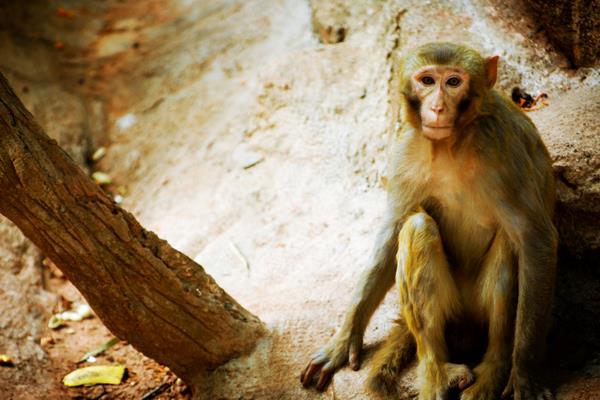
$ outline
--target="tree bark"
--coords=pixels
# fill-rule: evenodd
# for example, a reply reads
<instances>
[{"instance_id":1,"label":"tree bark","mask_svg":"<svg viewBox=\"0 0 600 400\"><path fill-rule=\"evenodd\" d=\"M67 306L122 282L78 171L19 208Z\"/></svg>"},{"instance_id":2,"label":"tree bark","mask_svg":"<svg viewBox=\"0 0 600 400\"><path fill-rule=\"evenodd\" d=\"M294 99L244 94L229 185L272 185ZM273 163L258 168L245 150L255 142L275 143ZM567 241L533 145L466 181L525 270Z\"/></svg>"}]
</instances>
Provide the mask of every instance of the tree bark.
<instances>
[{"instance_id":1,"label":"tree bark","mask_svg":"<svg viewBox=\"0 0 600 400\"><path fill-rule=\"evenodd\" d=\"M0 73L0 212L14 222L65 274L82 293L98 316L117 337L127 341L144 354L167 366L194 389L204 373L239 355L249 352L265 330L261 322L220 288L202 267L141 226L132 215L122 209L82 171L56 143L45 134L11 89L4 77Z\"/></svg>"}]
</instances>

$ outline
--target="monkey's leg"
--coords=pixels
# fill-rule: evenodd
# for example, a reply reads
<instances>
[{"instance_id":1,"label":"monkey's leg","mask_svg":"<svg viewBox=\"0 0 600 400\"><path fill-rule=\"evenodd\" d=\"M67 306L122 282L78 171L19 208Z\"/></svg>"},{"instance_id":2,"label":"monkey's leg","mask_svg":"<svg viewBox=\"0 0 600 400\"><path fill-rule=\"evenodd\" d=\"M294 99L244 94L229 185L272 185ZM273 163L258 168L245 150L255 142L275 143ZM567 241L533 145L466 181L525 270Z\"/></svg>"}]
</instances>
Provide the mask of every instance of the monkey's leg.
<instances>
[{"instance_id":1,"label":"monkey's leg","mask_svg":"<svg viewBox=\"0 0 600 400\"><path fill-rule=\"evenodd\" d=\"M500 398L500 394L507 381L511 365L512 343L513 338L516 301L516 265L508 240L502 232L498 232L487 254L483 264L483 269L477 284L479 292L480 307L489 320L488 346L482 362L474 369L475 377L475 383L461 394L461 400L494 400Z\"/></svg>"},{"instance_id":2,"label":"monkey's leg","mask_svg":"<svg viewBox=\"0 0 600 400\"><path fill-rule=\"evenodd\" d=\"M415 339L419 364L418 368L420 400L438 400L445 399L449 388L457 386L462 389L472 382L473 376L467 366L449 363L445 338L445 326L447 321L460 313L460 297L446 259L437 225L431 217L424 212L418 212L409 217L399 233L398 244L396 280L400 295L401 313Z\"/></svg>"},{"instance_id":3,"label":"monkey's leg","mask_svg":"<svg viewBox=\"0 0 600 400\"><path fill-rule=\"evenodd\" d=\"M400 373L414 358L415 354L415 340L408 328L405 321L400 319L395 324L386 338L383 344L376 352L371 363L371 368L368 379L369 385L372 390L390 397L398 397L402 394L399 393L397 384Z\"/></svg>"}]
</instances>

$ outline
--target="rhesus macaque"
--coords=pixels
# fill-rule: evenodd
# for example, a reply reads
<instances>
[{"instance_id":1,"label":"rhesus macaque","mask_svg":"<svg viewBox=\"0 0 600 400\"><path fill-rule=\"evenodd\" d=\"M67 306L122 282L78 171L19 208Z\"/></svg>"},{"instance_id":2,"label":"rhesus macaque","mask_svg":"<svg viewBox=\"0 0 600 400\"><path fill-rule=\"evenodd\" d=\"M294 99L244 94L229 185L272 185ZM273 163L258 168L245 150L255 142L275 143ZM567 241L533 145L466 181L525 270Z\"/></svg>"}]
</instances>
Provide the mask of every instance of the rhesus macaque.
<instances>
[{"instance_id":1,"label":"rhesus macaque","mask_svg":"<svg viewBox=\"0 0 600 400\"><path fill-rule=\"evenodd\" d=\"M541 383L540 372L555 280L557 234L552 222L555 194L553 173L548 153L533 123L507 98L493 89L497 76L498 57L484 58L470 48L448 43L431 43L418 48L404 56L399 68L402 128L394 138L388 170L388 209L384 224L377 238L370 267L363 275L341 328L326 346L316 353L301 375L302 384L323 390L336 370L348 362L353 369L358 369L364 331L372 314L394 282L400 301L400 318L375 356L370 377L371 387L394 392L397 375L416 354L420 400L446 399L449 388L459 391L462 400L490 400L512 395L518 400L549 399L552 395Z\"/></svg>"}]
</instances>

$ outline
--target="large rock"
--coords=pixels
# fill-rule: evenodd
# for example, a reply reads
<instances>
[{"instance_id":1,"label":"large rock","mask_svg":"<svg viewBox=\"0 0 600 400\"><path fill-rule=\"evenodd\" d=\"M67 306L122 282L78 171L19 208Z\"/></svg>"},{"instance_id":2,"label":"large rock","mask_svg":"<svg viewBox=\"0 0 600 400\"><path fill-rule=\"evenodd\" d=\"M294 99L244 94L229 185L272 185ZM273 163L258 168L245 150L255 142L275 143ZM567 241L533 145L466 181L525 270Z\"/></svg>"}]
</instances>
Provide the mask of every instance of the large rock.
<instances>
[{"instance_id":1,"label":"large rock","mask_svg":"<svg viewBox=\"0 0 600 400\"><path fill-rule=\"evenodd\" d=\"M552 365L571 371L583 368L597 368L598 358L589 354L598 354L600 339L599 307L598 296L600 289L598 265L600 258L600 124L598 117L600 110L600 92L591 87L571 91L559 97L551 98L549 107L530 114L544 139L551 154L557 182L557 207L555 221L560 237L559 263L554 315L554 325L549 338L548 354ZM585 389L577 389L565 384L559 391L558 398L571 398L575 394L585 393Z\"/></svg>"},{"instance_id":2,"label":"large rock","mask_svg":"<svg viewBox=\"0 0 600 400\"><path fill-rule=\"evenodd\" d=\"M98 113L98 102L91 96L86 96L92 83L85 74L86 61L85 57L85 49L100 27L94 19L100 12L97 6L86 13L68 14L75 12L67 6L60 7L53 2L1 2L0 7L0 71L8 80L17 95L48 134L79 164L83 166L87 154L92 151L93 138L102 136L103 130L100 118L96 118Z\"/></svg>"},{"instance_id":3,"label":"large rock","mask_svg":"<svg viewBox=\"0 0 600 400\"><path fill-rule=\"evenodd\" d=\"M596 0L560 0L554 1L532 0L526 2L534 14L536 20L546 31L549 38L558 48L562 50L576 67L596 65L600 59L600 3Z\"/></svg>"},{"instance_id":4,"label":"large rock","mask_svg":"<svg viewBox=\"0 0 600 400\"><path fill-rule=\"evenodd\" d=\"M598 257L600 250L600 119L600 91L591 87L571 91L556 99L550 99L550 106L530 114L544 138L552 157L557 180L557 210L556 223L559 230L561 243L572 254Z\"/></svg>"}]
</instances>

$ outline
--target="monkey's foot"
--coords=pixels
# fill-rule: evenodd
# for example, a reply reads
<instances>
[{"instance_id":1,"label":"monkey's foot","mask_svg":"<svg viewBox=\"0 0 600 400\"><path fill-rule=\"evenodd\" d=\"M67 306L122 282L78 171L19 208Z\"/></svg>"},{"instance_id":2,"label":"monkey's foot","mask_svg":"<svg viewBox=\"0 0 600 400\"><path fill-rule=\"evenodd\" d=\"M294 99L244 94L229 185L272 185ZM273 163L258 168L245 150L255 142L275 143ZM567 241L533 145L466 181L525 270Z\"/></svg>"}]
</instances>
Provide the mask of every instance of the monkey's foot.
<instances>
[{"instance_id":1,"label":"monkey's foot","mask_svg":"<svg viewBox=\"0 0 600 400\"><path fill-rule=\"evenodd\" d=\"M398 386L401 373L406 366L414 359L415 353L415 341L403 321L399 321L391 330L382 347L380 347L373 357L369 376L367 381L371 390L376 393L384 395L390 398L399 398L404 390Z\"/></svg>"},{"instance_id":2,"label":"monkey's foot","mask_svg":"<svg viewBox=\"0 0 600 400\"><path fill-rule=\"evenodd\" d=\"M474 372L476 377L475 383L464 390L460 396L460 400L494 400L498 399L501 391L503 382L506 378L506 375L502 373L502 370L490 365L481 364L476 367Z\"/></svg>"},{"instance_id":3,"label":"monkey's foot","mask_svg":"<svg viewBox=\"0 0 600 400\"><path fill-rule=\"evenodd\" d=\"M460 398L462 400L494 400L498 399L503 385L506 381L507 377L508 368L498 363L486 363L484 362L476 367L474 371L476 378L475 383L463 391Z\"/></svg>"},{"instance_id":4,"label":"monkey's foot","mask_svg":"<svg viewBox=\"0 0 600 400\"><path fill-rule=\"evenodd\" d=\"M395 370L385 365L383 367L371 372L368 379L369 388L373 391L379 394L384 395L388 397L393 397L398 396L398 383L399 377Z\"/></svg>"},{"instance_id":5,"label":"monkey's foot","mask_svg":"<svg viewBox=\"0 0 600 400\"><path fill-rule=\"evenodd\" d=\"M466 365L449 363L444 363L440 365L426 365L420 364L420 385L419 400L445 400L448 396L448 390L452 388L457 388L462 391L474 382L474 375Z\"/></svg>"},{"instance_id":6,"label":"monkey's foot","mask_svg":"<svg viewBox=\"0 0 600 400\"><path fill-rule=\"evenodd\" d=\"M512 397L516 399L554 400L555 399L550 390L543 385L538 378L525 373L520 373L516 372L514 365L508 383L502 395L502 399L506 399Z\"/></svg>"},{"instance_id":7,"label":"monkey's foot","mask_svg":"<svg viewBox=\"0 0 600 400\"><path fill-rule=\"evenodd\" d=\"M359 356L362 345L362 335L357 335L345 334L342 330L323 348L316 353L301 374L300 379L303 386L308 387L313 384L313 377L317 377L316 388L320 391L324 390L336 371L344 365L349 360L351 368L358 371L360 365Z\"/></svg>"},{"instance_id":8,"label":"monkey's foot","mask_svg":"<svg viewBox=\"0 0 600 400\"><path fill-rule=\"evenodd\" d=\"M457 387L458 389L462 390L468 387L472 384L474 380L474 376L471 370L464 364L459 364L447 363L445 364L447 380L446 388L448 389Z\"/></svg>"}]
</instances>

